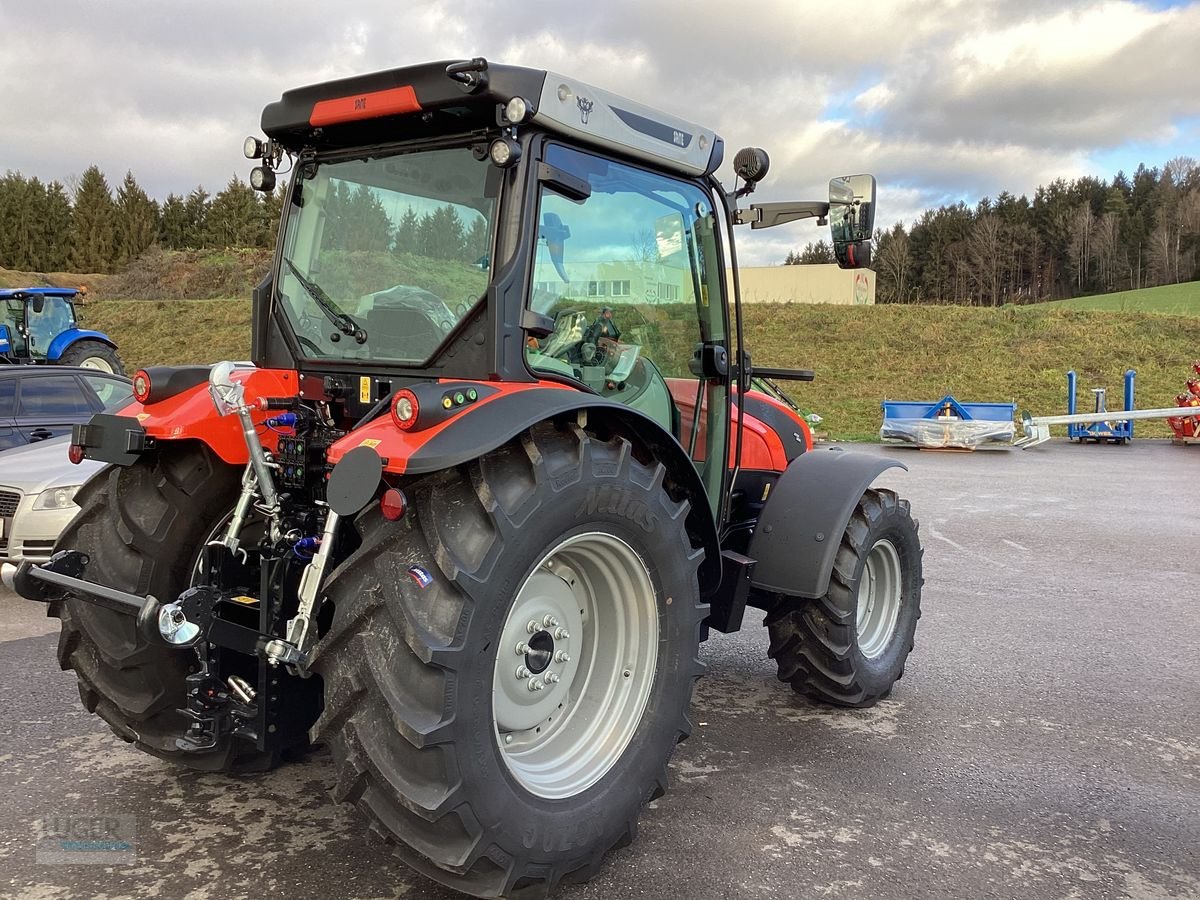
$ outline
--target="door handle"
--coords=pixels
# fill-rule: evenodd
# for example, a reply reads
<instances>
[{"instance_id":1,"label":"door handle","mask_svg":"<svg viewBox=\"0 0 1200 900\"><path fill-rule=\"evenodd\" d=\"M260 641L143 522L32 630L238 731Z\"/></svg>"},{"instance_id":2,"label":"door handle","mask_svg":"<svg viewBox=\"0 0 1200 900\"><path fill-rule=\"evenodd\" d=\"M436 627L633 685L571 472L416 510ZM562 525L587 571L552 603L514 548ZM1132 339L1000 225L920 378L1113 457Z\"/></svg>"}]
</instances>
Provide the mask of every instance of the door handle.
<instances>
[{"instance_id":1,"label":"door handle","mask_svg":"<svg viewBox=\"0 0 1200 900\"><path fill-rule=\"evenodd\" d=\"M54 436L53 432L44 428L37 428L30 432L29 435L31 442L35 442L48 439Z\"/></svg>"}]
</instances>

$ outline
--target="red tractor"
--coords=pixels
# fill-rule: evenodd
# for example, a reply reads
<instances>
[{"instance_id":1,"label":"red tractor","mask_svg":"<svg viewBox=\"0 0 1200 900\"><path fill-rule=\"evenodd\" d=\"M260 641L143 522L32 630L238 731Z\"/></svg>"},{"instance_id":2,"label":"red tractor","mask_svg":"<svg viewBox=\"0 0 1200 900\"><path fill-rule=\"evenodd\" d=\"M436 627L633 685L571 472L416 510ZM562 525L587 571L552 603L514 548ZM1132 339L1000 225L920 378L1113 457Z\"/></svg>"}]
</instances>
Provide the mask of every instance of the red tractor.
<instances>
[{"instance_id":1,"label":"red tractor","mask_svg":"<svg viewBox=\"0 0 1200 900\"><path fill-rule=\"evenodd\" d=\"M264 140L248 139L255 188L270 189L285 156L292 167L273 270L254 293L253 364L143 369L134 376L135 405L76 428L71 454L114 464L79 491L80 512L49 563L7 572L7 581L62 620L61 665L76 672L83 703L139 749L199 770L261 771L310 741L328 744L337 771L336 798L355 804L407 863L436 881L478 896L540 895L595 874L606 852L633 839L640 810L665 790L672 748L690 732L688 709L702 640L740 629L747 605L764 611L780 679L819 701L860 708L887 696L905 668L919 615L923 553L908 503L871 483L895 461L839 449L813 449L804 419L762 379L811 378L811 373L754 368L742 339L733 230L827 216L842 266L868 264L876 182L869 175L834 179L829 201L738 205L768 170L767 154L752 148L735 155L735 191L714 179L724 148L716 133L560 75L473 60L412 66L289 91L263 111Z\"/></svg>"}]
</instances>

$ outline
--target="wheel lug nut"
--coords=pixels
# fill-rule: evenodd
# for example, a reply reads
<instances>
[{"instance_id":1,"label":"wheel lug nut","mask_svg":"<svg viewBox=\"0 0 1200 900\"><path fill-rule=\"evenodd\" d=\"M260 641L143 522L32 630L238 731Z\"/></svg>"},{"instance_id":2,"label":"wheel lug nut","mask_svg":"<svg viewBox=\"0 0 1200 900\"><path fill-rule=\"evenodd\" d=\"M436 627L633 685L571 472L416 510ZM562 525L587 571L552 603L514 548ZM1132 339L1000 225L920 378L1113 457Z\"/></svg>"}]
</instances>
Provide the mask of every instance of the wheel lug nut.
<instances>
[{"instance_id":1,"label":"wheel lug nut","mask_svg":"<svg viewBox=\"0 0 1200 900\"><path fill-rule=\"evenodd\" d=\"M559 663L566 663L570 662L571 657L567 653L562 651L558 651L555 655L555 661Z\"/></svg>"},{"instance_id":2,"label":"wheel lug nut","mask_svg":"<svg viewBox=\"0 0 1200 900\"><path fill-rule=\"evenodd\" d=\"M529 678L531 674L529 669L522 665L522 666L517 667L515 674L517 679L522 679Z\"/></svg>"},{"instance_id":3,"label":"wheel lug nut","mask_svg":"<svg viewBox=\"0 0 1200 900\"><path fill-rule=\"evenodd\" d=\"M526 643L522 641L517 644L515 650L516 654L522 656L526 655L529 651L529 647Z\"/></svg>"},{"instance_id":4,"label":"wheel lug nut","mask_svg":"<svg viewBox=\"0 0 1200 900\"><path fill-rule=\"evenodd\" d=\"M556 673L551 673L546 676L546 680L548 683L555 684L560 681L560 676Z\"/></svg>"},{"instance_id":5,"label":"wheel lug nut","mask_svg":"<svg viewBox=\"0 0 1200 900\"><path fill-rule=\"evenodd\" d=\"M513 740L513 736L510 734L506 734L504 740L506 744L511 744Z\"/></svg>"},{"instance_id":6,"label":"wheel lug nut","mask_svg":"<svg viewBox=\"0 0 1200 900\"><path fill-rule=\"evenodd\" d=\"M543 620L543 624L548 628L557 626L559 623L557 619L552 615L546 615Z\"/></svg>"},{"instance_id":7,"label":"wheel lug nut","mask_svg":"<svg viewBox=\"0 0 1200 900\"><path fill-rule=\"evenodd\" d=\"M555 638L561 640L565 640L570 638L569 632L564 628L558 628L555 633Z\"/></svg>"},{"instance_id":8,"label":"wheel lug nut","mask_svg":"<svg viewBox=\"0 0 1200 900\"><path fill-rule=\"evenodd\" d=\"M542 681L538 679L534 679L528 683L528 689L532 692L540 691L544 689L544 685Z\"/></svg>"},{"instance_id":9,"label":"wheel lug nut","mask_svg":"<svg viewBox=\"0 0 1200 900\"><path fill-rule=\"evenodd\" d=\"M535 620L530 620L527 624L527 632L532 635L541 629L541 625Z\"/></svg>"}]
</instances>

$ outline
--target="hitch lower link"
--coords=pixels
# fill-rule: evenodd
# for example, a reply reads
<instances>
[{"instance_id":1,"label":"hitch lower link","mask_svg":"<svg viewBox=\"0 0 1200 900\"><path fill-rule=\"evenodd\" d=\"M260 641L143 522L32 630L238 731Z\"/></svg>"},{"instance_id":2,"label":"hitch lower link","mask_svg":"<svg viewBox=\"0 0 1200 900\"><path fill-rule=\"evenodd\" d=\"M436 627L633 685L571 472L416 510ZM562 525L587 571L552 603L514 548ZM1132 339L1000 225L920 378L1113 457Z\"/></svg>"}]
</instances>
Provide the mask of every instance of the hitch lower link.
<instances>
[{"instance_id":1,"label":"hitch lower link","mask_svg":"<svg viewBox=\"0 0 1200 900\"><path fill-rule=\"evenodd\" d=\"M26 560L19 564L9 578L5 579L17 594L27 599L42 602L50 602L66 592L110 610L135 617L138 630L146 639L153 641L161 640L171 643L166 637L167 632L176 633L181 623L153 595L141 596L84 580L82 576L91 559L82 552L74 549L56 552L47 563L38 565Z\"/></svg>"},{"instance_id":2,"label":"hitch lower link","mask_svg":"<svg viewBox=\"0 0 1200 900\"><path fill-rule=\"evenodd\" d=\"M288 622L287 639L280 639L218 615L218 608L232 600L211 588L199 585L184 591L175 602L164 604L152 595L141 596L89 581L83 577L90 560L82 551L62 550L40 565L27 561L5 572L5 581L23 598L46 603L67 596L133 617L138 631L146 640L176 649L189 649L204 641L262 658L272 666L285 665L302 675L316 635L312 611L316 604L317 590L328 555L319 552L306 570L300 586L301 606L297 615ZM327 537L336 526L336 514L331 512L326 527ZM333 541L322 541L327 547Z\"/></svg>"}]
</instances>

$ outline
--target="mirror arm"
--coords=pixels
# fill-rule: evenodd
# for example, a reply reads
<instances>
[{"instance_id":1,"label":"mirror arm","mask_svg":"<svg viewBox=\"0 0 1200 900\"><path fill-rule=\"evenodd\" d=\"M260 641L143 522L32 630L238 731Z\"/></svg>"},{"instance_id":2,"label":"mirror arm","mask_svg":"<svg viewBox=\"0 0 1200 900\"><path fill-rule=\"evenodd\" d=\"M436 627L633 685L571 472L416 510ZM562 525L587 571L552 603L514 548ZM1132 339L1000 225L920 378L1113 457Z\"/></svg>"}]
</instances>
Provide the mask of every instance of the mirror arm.
<instances>
[{"instance_id":1,"label":"mirror arm","mask_svg":"<svg viewBox=\"0 0 1200 900\"><path fill-rule=\"evenodd\" d=\"M802 219L817 217L819 226L826 224L830 203L821 201L795 201L773 203L753 204L747 209L735 210L734 223L739 225L750 224L752 229L768 228Z\"/></svg>"}]
</instances>

